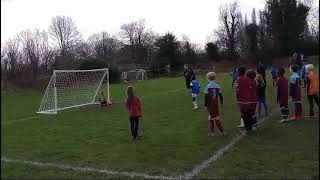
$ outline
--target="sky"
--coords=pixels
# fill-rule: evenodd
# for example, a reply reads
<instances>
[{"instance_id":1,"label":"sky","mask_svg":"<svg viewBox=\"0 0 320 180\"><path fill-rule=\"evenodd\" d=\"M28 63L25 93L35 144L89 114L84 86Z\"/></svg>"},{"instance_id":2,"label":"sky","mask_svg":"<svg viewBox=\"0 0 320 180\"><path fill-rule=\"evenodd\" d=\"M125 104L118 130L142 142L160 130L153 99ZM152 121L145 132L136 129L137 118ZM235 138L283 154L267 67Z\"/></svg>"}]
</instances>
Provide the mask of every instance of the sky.
<instances>
[{"instance_id":1,"label":"sky","mask_svg":"<svg viewBox=\"0 0 320 180\"><path fill-rule=\"evenodd\" d=\"M87 39L91 34L105 31L113 35L119 34L121 25L142 19L146 19L146 26L157 33L162 34L169 32L173 32L180 40L183 35L188 36L191 42L204 45L213 31L218 25L218 16L219 6L223 4L233 2L233 0L1 0L1 44L23 30L32 29L48 30L51 20L54 16L61 15L71 17L75 22L84 39ZM252 7L257 11L264 8L264 0L238 0L241 12L247 14L249 21L251 18Z\"/></svg>"}]
</instances>

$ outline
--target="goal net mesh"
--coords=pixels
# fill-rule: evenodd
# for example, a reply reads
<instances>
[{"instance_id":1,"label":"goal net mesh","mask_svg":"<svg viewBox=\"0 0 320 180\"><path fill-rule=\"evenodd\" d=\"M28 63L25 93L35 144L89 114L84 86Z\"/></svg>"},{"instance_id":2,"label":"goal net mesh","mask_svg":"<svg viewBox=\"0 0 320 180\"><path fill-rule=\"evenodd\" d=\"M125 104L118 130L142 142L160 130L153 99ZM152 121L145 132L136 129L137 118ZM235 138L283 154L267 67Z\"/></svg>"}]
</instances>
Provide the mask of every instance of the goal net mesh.
<instances>
[{"instance_id":1,"label":"goal net mesh","mask_svg":"<svg viewBox=\"0 0 320 180\"><path fill-rule=\"evenodd\" d=\"M137 69L133 70L122 72L121 77L122 80L131 81L142 80L146 80L147 78L147 74L146 70L140 69Z\"/></svg>"},{"instance_id":2,"label":"goal net mesh","mask_svg":"<svg viewBox=\"0 0 320 180\"><path fill-rule=\"evenodd\" d=\"M109 78L108 69L98 69L94 70L55 70L50 80L38 111L38 113L52 114L56 114L60 110L76 107L97 103L96 98L100 88L101 88L104 81L107 84L102 87L106 87L106 91L105 95L108 99L110 98L109 87Z\"/></svg>"}]
</instances>

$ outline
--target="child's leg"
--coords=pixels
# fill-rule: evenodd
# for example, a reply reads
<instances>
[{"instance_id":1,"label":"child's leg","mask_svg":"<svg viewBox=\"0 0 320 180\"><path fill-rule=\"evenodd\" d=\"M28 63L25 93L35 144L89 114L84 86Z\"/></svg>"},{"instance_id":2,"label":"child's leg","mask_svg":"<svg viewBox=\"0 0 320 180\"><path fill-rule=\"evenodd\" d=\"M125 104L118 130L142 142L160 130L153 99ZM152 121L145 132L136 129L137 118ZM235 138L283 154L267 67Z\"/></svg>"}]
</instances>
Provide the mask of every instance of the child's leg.
<instances>
[{"instance_id":1,"label":"child's leg","mask_svg":"<svg viewBox=\"0 0 320 180\"><path fill-rule=\"evenodd\" d=\"M261 112L261 103L262 103L259 98L258 107L258 114L260 118Z\"/></svg>"},{"instance_id":2,"label":"child's leg","mask_svg":"<svg viewBox=\"0 0 320 180\"><path fill-rule=\"evenodd\" d=\"M306 96L308 97L309 105L310 110L309 111L309 116L314 116L313 105L314 107L313 100L313 96L311 95Z\"/></svg>"},{"instance_id":3,"label":"child's leg","mask_svg":"<svg viewBox=\"0 0 320 180\"><path fill-rule=\"evenodd\" d=\"M139 137L138 136L139 122L139 118L137 115L134 119L135 122L133 123L135 124L134 129L135 138Z\"/></svg>"},{"instance_id":4,"label":"child's leg","mask_svg":"<svg viewBox=\"0 0 320 180\"><path fill-rule=\"evenodd\" d=\"M282 117L283 119L287 119L288 118L289 112L288 105L280 105Z\"/></svg>"},{"instance_id":5,"label":"child's leg","mask_svg":"<svg viewBox=\"0 0 320 180\"><path fill-rule=\"evenodd\" d=\"M243 119L245 128L247 131L251 131L251 120L250 113L247 111L243 113Z\"/></svg>"},{"instance_id":6,"label":"child's leg","mask_svg":"<svg viewBox=\"0 0 320 180\"><path fill-rule=\"evenodd\" d=\"M134 117L132 116L130 116L130 120L131 130L132 137L135 138L135 132L134 128L135 126Z\"/></svg>"},{"instance_id":7,"label":"child's leg","mask_svg":"<svg viewBox=\"0 0 320 180\"><path fill-rule=\"evenodd\" d=\"M195 108L199 107L197 105L197 95L196 94L192 94L192 98L194 107Z\"/></svg>"},{"instance_id":8,"label":"child's leg","mask_svg":"<svg viewBox=\"0 0 320 180\"><path fill-rule=\"evenodd\" d=\"M221 133L225 132L223 130L223 128L219 117L217 117L215 118L215 122L217 126L217 127Z\"/></svg>"},{"instance_id":9,"label":"child's leg","mask_svg":"<svg viewBox=\"0 0 320 180\"><path fill-rule=\"evenodd\" d=\"M318 95L313 95L313 97L315 101L315 102L317 105L318 107L319 105L319 99Z\"/></svg>"},{"instance_id":10,"label":"child's leg","mask_svg":"<svg viewBox=\"0 0 320 180\"><path fill-rule=\"evenodd\" d=\"M208 127L209 133L214 133L214 121L212 120L210 114L208 119L209 123L209 126Z\"/></svg>"},{"instance_id":11,"label":"child's leg","mask_svg":"<svg viewBox=\"0 0 320 180\"><path fill-rule=\"evenodd\" d=\"M273 88L275 85L275 80L274 77L272 83L273 81Z\"/></svg>"},{"instance_id":12,"label":"child's leg","mask_svg":"<svg viewBox=\"0 0 320 180\"><path fill-rule=\"evenodd\" d=\"M296 102L295 105L295 118L296 120L300 120L300 119L302 116L302 104L298 102Z\"/></svg>"},{"instance_id":13,"label":"child's leg","mask_svg":"<svg viewBox=\"0 0 320 180\"><path fill-rule=\"evenodd\" d=\"M233 78L232 83L232 88L233 88L235 80Z\"/></svg>"},{"instance_id":14,"label":"child's leg","mask_svg":"<svg viewBox=\"0 0 320 180\"><path fill-rule=\"evenodd\" d=\"M264 96L263 103L264 107L266 116L268 116L268 110L266 102L266 98Z\"/></svg>"},{"instance_id":15,"label":"child's leg","mask_svg":"<svg viewBox=\"0 0 320 180\"><path fill-rule=\"evenodd\" d=\"M258 127L257 118L254 110L251 110L250 117L251 115L251 128L252 130L256 130Z\"/></svg>"}]
</instances>

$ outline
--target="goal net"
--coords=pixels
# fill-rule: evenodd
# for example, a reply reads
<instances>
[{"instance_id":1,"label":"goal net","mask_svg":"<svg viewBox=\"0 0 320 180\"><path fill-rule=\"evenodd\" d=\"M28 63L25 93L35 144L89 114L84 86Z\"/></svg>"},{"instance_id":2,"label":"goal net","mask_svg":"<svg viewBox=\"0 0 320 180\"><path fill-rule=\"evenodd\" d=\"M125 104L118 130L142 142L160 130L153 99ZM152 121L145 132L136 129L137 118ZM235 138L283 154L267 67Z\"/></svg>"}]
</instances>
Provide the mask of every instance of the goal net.
<instances>
[{"instance_id":1,"label":"goal net","mask_svg":"<svg viewBox=\"0 0 320 180\"><path fill-rule=\"evenodd\" d=\"M98 92L101 92L101 87L106 88L106 98L110 101L109 82L109 75L107 67L106 69L80 70L54 70L53 74L49 82L42 100L41 104L37 113L52 114L57 114L58 111L70 108L93 104L97 104L97 96ZM106 82L106 84L102 83Z\"/></svg>"},{"instance_id":2,"label":"goal net","mask_svg":"<svg viewBox=\"0 0 320 180\"><path fill-rule=\"evenodd\" d=\"M121 77L122 80L130 81L139 80L147 80L147 74L146 70L142 69L135 69L133 70L122 72Z\"/></svg>"}]
</instances>

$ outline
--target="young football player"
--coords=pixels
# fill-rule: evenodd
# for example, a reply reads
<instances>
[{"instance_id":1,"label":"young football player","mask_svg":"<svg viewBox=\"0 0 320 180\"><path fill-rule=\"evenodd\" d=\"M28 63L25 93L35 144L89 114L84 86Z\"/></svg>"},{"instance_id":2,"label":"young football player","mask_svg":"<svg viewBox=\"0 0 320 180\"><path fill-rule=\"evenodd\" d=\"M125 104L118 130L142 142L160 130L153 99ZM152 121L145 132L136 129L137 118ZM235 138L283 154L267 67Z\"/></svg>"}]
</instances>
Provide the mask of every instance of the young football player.
<instances>
[{"instance_id":1,"label":"young football player","mask_svg":"<svg viewBox=\"0 0 320 180\"><path fill-rule=\"evenodd\" d=\"M307 94L310 107L309 116L312 117L314 116L314 110L313 108L314 106L313 102L314 100L318 107L319 105L319 99L318 95L319 91L319 80L318 76L314 70L314 66L312 64L308 64L306 67L307 74L306 79L307 87Z\"/></svg>"},{"instance_id":2,"label":"young football player","mask_svg":"<svg viewBox=\"0 0 320 180\"><path fill-rule=\"evenodd\" d=\"M290 78L290 90L289 92L291 97L294 104L295 110L295 115L288 120L301 120L302 118L302 109L301 92L301 79L298 73L299 69L299 66L297 65L292 65L290 69L291 69L292 74Z\"/></svg>"},{"instance_id":3,"label":"young football player","mask_svg":"<svg viewBox=\"0 0 320 180\"><path fill-rule=\"evenodd\" d=\"M200 84L196 79L194 75L192 78L192 80L190 84L191 89L191 93L193 104L194 105L193 109L198 109L197 98L198 100L198 95L200 91Z\"/></svg>"},{"instance_id":4,"label":"young football player","mask_svg":"<svg viewBox=\"0 0 320 180\"><path fill-rule=\"evenodd\" d=\"M214 72L209 72L206 76L209 83L206 85L205 90L205 105L207 112L208 110L209 117L208 115L209 127L209 132L208 136L215 136L214 129L214 125L216 125L221 135L225 135L220 119L219 112L219 100L220 98L221 107L223 103L223 96L221 92L220 86L215 82L216 78L216 73Z\"/></svg>"},{"instance_id":5,"label":"young football player","mask_svg":"<svg viewBox=\"0 0 320 180\"><path fill-rule=\"evenodd\" d=\"M282 120L279 121L281 122L286 122L288 119L289 114L288 101L289 97L288 90L289 90L288 83L288 79L284 76L285 72L285 69L281 67L279 67L277 75L278 77L276 85L277 87L277 96L276 100L277 104L279 104L281 111L282 116Z\"/></svg>"},{"instance_id":6,"label":"young football player","mask_svg":"<svg viewBox=\"0 0 320 180\"><path fill-rule=\"evenodd\" d=\"M139 119L142 117L142 106L140 100L137 96L134 95L134 91L132 86L129 86L127 89L127 97L126 108L128 112L131 126L131 132L133 141L134 140L138 138Z\"/></svg>"}]
</instances>

